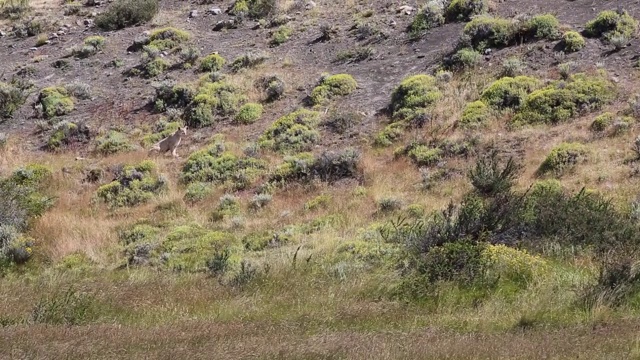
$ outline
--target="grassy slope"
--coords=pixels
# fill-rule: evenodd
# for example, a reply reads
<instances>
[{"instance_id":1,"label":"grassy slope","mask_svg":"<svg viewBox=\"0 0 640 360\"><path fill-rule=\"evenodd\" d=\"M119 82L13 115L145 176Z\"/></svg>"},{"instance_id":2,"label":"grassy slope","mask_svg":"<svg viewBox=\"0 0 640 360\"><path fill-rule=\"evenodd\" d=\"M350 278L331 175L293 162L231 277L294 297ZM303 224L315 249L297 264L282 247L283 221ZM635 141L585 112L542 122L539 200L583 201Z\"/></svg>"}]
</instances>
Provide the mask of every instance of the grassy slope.
<instances>
[{"instance_id":1,"label":"grassy slope","mask_svg":"<svg viewBox=\"0 0 640 360\"><path fill-rule=\"evenodd\" d=\"M454 288L438 304L404 304L388 296L399 277L393 270L336 256L338 245L355 238L373 223L387 221L396 215L379 216L375 202L388 197L422 205L427 210L439 209L462 196L469 186L463 175L445 181L426 193L418 189L420 174L411 162L393 157L393 149L376 149L369 146L371 137L387 120L374 112L387 104L392 89L406 75L432 69L440 53L448 51L460 32L460 24L445 24L417 43L406 44L401 30L411 18L395 15L393 9L378 5L373 20L380 24L392 18L399 22L396 29L383 26L392 36L376 46L379 56L373 61L348 66L331 62L339 52L359 45L341 25L339 39L308 49L323 22L349 23L369 6L351 0L341 9L320 1L318 9L295 16L293 27L305 29L279 48L268 49L268 30L241 30L210 34L211 17L185 21L190 5L166 1L152 25L107 34L107 50L88 60L72 61L73 71L33 79L39 88L79 78L91 85L96 95L92 101L81 101L69 120L87 119L100 132L116 125L133 134L135 128L146 130L159 117L142 109L153 92L147 81L135 78L125 82L119 73L96 73L94 69L118 56L128 69L139 61L138 54L127 54L124 50L143 29L168 24L191 31L204 52L219 51L228 61L245 51L246 38L252 47L271 51L272 57L264 66L230 77L254 101L261 96L250 86L261 74L278 73L290 87L285 99L266 108L266 116L254 125L235 127L226 122L192 133L181 148L182 157L206 144L213 133L221 132L240 149L245 142L254 140L271 122L300 104L305 94L294 90L301 86L308 94L322 71L352 73L361 86L352 96L329 104L337 109L365 112L365 120L347 137L324 132L319 149L358 146L363 152L364 183L347 182L331 186L320 183L279 192L267 209L257 214L244 211L244 228L235 228L229 220L217 226L240 236L263 229L276 230L326 215L340 215L340 221L313 234L299 234L289 246L245 255L259 265L270 264L270 274L245 288L229 288L202 274L182 275L145 269L113 270L122 261L116 230L141 218L170 219L172 226L192 222L208 226L207 215L224 191L218 188L205 202L193 206L183 202L184 189L176 183L183 160L157 159L160 171L172 181L168 192L145 205L115 212L90 205L97 186L81 182L84 167L139 162L147 157L144 150L96 158L85 148L54 154L38 150L49 134L34 135L29 105L23 106L15 120L0 125L12 138L0 154L0 176L25 163L37 161L53 167L55 174L51 189L60 197L55 207L38 220L29 235L38 240L36 260L24 272L1 279L0 320L12 325L0 328L0 355L9 357L108 358L136 355L158 358L185 357L184 348L195 358L222 354L230 358L422 358L426 355L445 358L517 358L558 357L620 358L638 356L637 310L632 306L615 309L604 307L581 313L573 305L580 285L593 279L593 265L581 257L554 267L555 275L541 280L514 298L497 293L475 308ZM500 120L479 134L482 144L494 141L499 148L519 155L526 168L519 185L526 187L535 179L534 172L552 147L565 140L584 140L597 154L592 160L561 180L571 190L587 185L604 192L623 206L636 194L637 180L628 176L631 167L625 163L636 129L615 138L593 137L587 128L596 114L589 114L566 124L509 131ZM435 125L406 135L406 141L437 135L453 139L465 137L465 132L451 128L467 102L475 100L508 55L521 55L529 67L526 72L541 78L558 78L551 49L542 45L531 52L528 45L501 50L469 76L457 77L444 87L444 100L436 105ZM622 95L607 110L624 109L626 97L635 92L639 74L630 67L639 43L635 38L631 47L609 57L601 57L607 47L591 39L583 52L566 56L585 71L593 72L597 61L618 78ZM42 299L55 299L71 285L90 295L91 312L82 326L19 324ZM0 39L1 45L14 44L16 52L0 54L0 59L10 74L20 64L29 63L42 75L51 73L49 63L67 53L67 44L79 44L89 33L78 30L66 37L64 43L29 52L33 40ZM537 13L556 10L562 23L580 27L593 16L591 5L532 1L516 4ZM68 271L52 268L67 256L80 251L96 262L92 270ZM303 204L321 194L332 195L328 207L306 212ZM197 79L193 71L178 70L168 76L178 79ZM462 158L448 163L463 174L470 161ZM509 15L516 5L509 3L497 5L498 14ZM303 245L295 270L291 261L299 245ZM244 209L253 194L238 193ZM268 155L272 169L282 157ZM614 2L601 2L596 9L612 8ZM364 196L355 192L358 185L366 187ZM75 161L77 155L90 156L90 160ZM167 211L168 204L178 208L177 212ZM416 59L415 50L426 57Z\"/></svg>"}]
</instances>

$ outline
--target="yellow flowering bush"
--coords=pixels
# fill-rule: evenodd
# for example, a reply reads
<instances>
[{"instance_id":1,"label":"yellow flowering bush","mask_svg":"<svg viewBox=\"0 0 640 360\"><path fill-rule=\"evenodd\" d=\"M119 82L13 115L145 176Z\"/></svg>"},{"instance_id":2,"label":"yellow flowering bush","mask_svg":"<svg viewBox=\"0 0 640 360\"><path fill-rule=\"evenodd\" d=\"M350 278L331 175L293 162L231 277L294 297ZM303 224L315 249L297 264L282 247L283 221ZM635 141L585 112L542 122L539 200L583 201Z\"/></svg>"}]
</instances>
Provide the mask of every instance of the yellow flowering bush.
<instances>
[{"instance_id":1,"label":"yellow flowering bush","mask_svg":"<svg viewBox=\"0 0 640 360\"><path fill-rule=\"evenodd\" d=\"M488 245L483 252L483 256L489 264L489 271L495 276L525 285L548 271L549 265L545 260L538 256L529 254L524 250L519 250L503 245Z\"/></svg>"}]
</instances>

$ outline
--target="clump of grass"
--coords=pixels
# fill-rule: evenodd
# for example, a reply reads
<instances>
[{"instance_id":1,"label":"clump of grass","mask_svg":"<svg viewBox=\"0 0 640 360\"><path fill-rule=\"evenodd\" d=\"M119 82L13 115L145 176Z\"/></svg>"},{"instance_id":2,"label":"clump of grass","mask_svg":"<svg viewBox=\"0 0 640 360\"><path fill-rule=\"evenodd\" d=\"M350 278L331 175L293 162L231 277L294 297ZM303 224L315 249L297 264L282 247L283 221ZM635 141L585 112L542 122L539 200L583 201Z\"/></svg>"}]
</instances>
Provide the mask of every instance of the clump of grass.
<instances>
[{"instance_id":1,"label":"clump of grass","mask_svg":"<svg viewBox=\"0 0 640 360\"><path fill-rule=\"evenodd\" d=\"M263 111L263 105L256 103L247 103L241 107L235 117L235 122L243 124L249 124L253 123L259 119L262 115Z\"/></svg>"},{"instance_id":2,"label":"clump of grass","mask_svg":"<svg viewBox=\"0 0 640 360\"><path fill-rule=\"evenodd\" d=\"M166 189L167 185L167 180L162 176L156 175L156 164L149 160L146 160L134 166L125 166L118 172L115 180L108 184L99 187L97 191L97 198L113 207L118 207L135 206L146 202Z\"/></svg>"},{"instance_id":3,"label":"clump of grass","mask_svg":"<svg viewBox=\"0 0 640 360\"><path fill-rule=\"evenodd\" d=\"M627 39L631 39L636 33L638 26L638 21L635 19L625 11L619 12L608 10L599 13L596 18L588 22L585 26L585 34L590 37L594 37L601 38L608 42L609 42L616 37L624 37Z\"/></svg>"},{"instance_id":4,"label":"clump of grass","mask_svg":"<svg viewBox=\"0 0 640 360\"><path fill-rule=\"evenodd\" d=\"M531 93L526 99L513 119L515 124L535 124L540 123L555 124L569 120L582 112L596 110L613 100L616 96L616 87L605 78L600 76L589 77L583 74L576 74L571 76L568 82L557 82Z\"/></svg>"},{"instance_id":5,"label":"clump of grass","mask_svg":"<svg viewBox=\"0 0 640 360\"><path fill-rule=\"evenodd\" d=\"M448 21L467 21L471 20L474 16L486 13L488 10L488 5L486 0L452 0L446 8L445 12L445 16Z\"/></svg>"},{"instance_id":6,"label":"clump of grass","mask_svg":"<svg viewBox=\"0 0 640 360\"><path fill-rule=\"evenodd\" d=\"M390 109L393 117L396 119L410 119L420 114L424 113L434 105L436 101L440 99L442 95L440 91L437 87L437 81L431 76L422 74L405 78L394 90L391 97Z\"/></svg>"},{"instance_id":7,"label":"clump of grass","mask_svg":"<svg viewBox=\"0 0 640 360\"><path fill-rule=\"evenodd\" d=\"M230 13L237 16L247 16L253 19L261 19L266 18L275 13L278 9L276 1L272 0L236 0L231 7Z\"/></svg>"},{"instance_id":8,"label":"clump of grass","mask_svg":"<svg viewBox=\"0 0 640 360\"><path fill-rule=\"evenodd\" d=\"M481 100L488 105L495 109L518 108L524 103L530 93L534 91L539 86L539 82L537 79L525 76L519 76L515 77L504 77L494 82L484 89L481 95Z\"/></svg>"},{"instance_id":9,"label":"clump of grass","mask_svg":"<svg viewBox=\"0 0 640 360\"><path fill-rule=\"evenodd\" d=\"M486 123L489 118L490 114L490 108L482 101L476 101L468 104L463 111L462 117L458 123L460 127L467 128L471 128L478 127Z\"/></svg>"},{"instance_id":10,"label":"clump of grass","mask_svg":"<svg viewBox=\"0 0 640 360\"><path fill-rule=\"evenodd\" d=\"M580 143L562 143L554 148L546 158L537 171L538 175L542 175L552 173L556 176L560 176L579 164L588 161L590 152L586 146Z\"/></svg>"},{"instance_id":11,"label":"clump of grass","mask_svg":"<svg viewBox=\"0 0 640 360\"><path fill-rule=\"evenodd\" d=\"M515 57L509 57L503 61L502 66L502 70L501 75L504 77L514 77L523 72L525 66L519 58Z\"/></svg>"},{"instance_id":12,"label":"clump of grass","mask_svg":"<svg viewBox=\"0 0 640 360\"><path fill-rule=\"evenodd\" d=\"M578 51L582 49L586 44L584 39L580 33L573 31L567 31L563 36L563 43L565 52L569 53Z\"/></svg>"},{"instance_id":13,"label":"clump of grass","mask_svg":"<svg viewBox=\"0 0 640 360\"><path fill-rule=\"evenodd\" d=\"M528 20L521 30L525 36L537 39L543 39L554 40L559 38L560 34L559 28L560 24L556 17L550 14L545 14L541 15L537 15Z\"/></svg>"},{"instance_id":14,"label":"clump of grass","mask_svg":"<svg viewBox=\"0 0 640 360\"><path fill-rule=\"evenodd\" d=\"M501 48L507 46L512 43L517 30L514 22L508 19L492 17L487 15L481 15L476 17L466 24L463 30L463 34L461 39L461 43L477 50L483 50L487 48Z\"/></svg>"},{"instance_id":15,"label":"clump of grass","mask_svg":"<svg viewBox=\"0 0 640 360\"><path fill-rule=\"evenodd\" d=\"M443 9L437 5L430 4L422 7L417 13L408 28L408 33L411 39L416 39L423 36L430 29L440 26L445 23L445 19L443 15Z\"/></svg>"},{"instance_id":16,"label":"clump of grass","mask_svg":"<svg viewBox=\"0 0 640 360\"><path fill-rule=\"evenodd\" d=\"M234 86L223 81L213 82L204 81L197 90L193 98L188 104L185 110L184 118L188 125L192 127L204 127L212 124L216 116L230 116L235 115L247 98Z\"/></svg>"},{"instance_id":17,"label":"clump of grass","mask_svg":"<svg viewBox=\"0 0 640 360\"><path fill-rule=\"evenodd\" d=\"M595 132L602 132L606 130L613 122L615 116L614 114L609 112L606 112L596 117L590 126L590 129Z\"/></svg>"},{"instance_id":18,"label":"clump of grass","mask_svg":"<svg viewBox=\"0 0 640 360\"><path fill-rule=\"evenodd\" d=\"M263 63L270 58L268 55L263 53L248 53L250 54L245 54L238 57L234 59L230 66L233 72L237 72L245 68L250 68L255 67Z\"/></svg>"},{"instance_id":19,"label":"clump of grass","mask_svg":"<svg viewBox=\"0 0 640 360\"><path fill-rule=\"evenodd\" d=\"M259 87L265 92L266 96L266 101L270 102L275 101L281 98L284 94L286 85L284 81L279 77L275 75L266 76L258 80L257 85Z\"/></svg>"},{"instance_id":20,"label":"clump of grass","mask_svg":"<svg viewBox=\"0 0 640 360\"><path fill-rule=\"evenodd\" d=\"M132 150L133 146L129 142L125 134L117 131L112 130L108 132L108 133L97 139L96 150L99 153L105 155L109 155L121 152L126 152Z\"/></svg>"},{"instance_id":21,"label":"clump of grass","mask_svg":"<svg viewBox=\"0 0 640 360\"><path fill-rule=\"evenodd\" d=\"M338 53L336 57L336 61L341 62L348 62L355 63L363 61L371 58L375 53L375 49L370 46L364 46Z\"/></svg>"},{"instance_id":22,"label":"clump of grass","mask_svg":"<svg viewBox=\"0 0 640 360\"><path fill-rule=\"evenodd\" d=\"M304 109L299 109L277 120L262 134L258 140L258 144L263 148L281 152L295 152L308 150L319 138L319 134L316 128L321 114L317 112Z\"/></svg>"},{"instance_id":23,"label":"clump of grass","mask_svg":"<svg viewBox=\"0 0 640 360\"><path fill-rule=\"evenodd\" d=\"M97 17L95 22L97 26L105 30L116 30L150 21L157 13L159 7L158 0L116 0L102 13Z\"/></svg>"},{"instance_id":24,"label":"clump of grass","mask_svg":"<svg viewBox=\"0 0 640 360\"><path fill-rule=\"evenodd\" d=\"M286 26L281 26L275 31L271 34L271 38L270 43L271 46L278 46L283 44L288 41L292 34L293 34L293 30L291 27L284 25Z\"/></svg>"},{"instance_id":25,"label":"clump of grass","mask_svg":"<svg viewBox=\"0 0 640 360\"><path fill-rule=\"evenodd\" d=\"M334 97L339 96L344 96L348 95L357 89L357 83L351 75L345 74L337 74L335 75L325 77L321 80L319 85L315 87L310 96L311 102L315 105L321 104Z\"/></svg>"},{"instance_id":26,"label":"clump of grass","mask_svg":"<svg viewBox=\"0 0 640 360\"><path fill-rule=\"evenodd\" d=\"M165 50L169 50L175 48L182 43L190 39L191 35L186 31L171 27L166 27L158 29L152 31L149 36L149 42L148 46L150 46L161 51Z\"/></svg>"},{"instance_id":27,"label":"clump of grass","mask_svg":"<svg viewBox=\"0 0 640 360\"><path fill-rule=\"evenodd\" d=\"M57 124L47 143L47 149L53 151L69 145L73 143L85 143L89 141L90 137L89 129L84 125L80 125L70 122L64 121L58 124Z\"/></svg>"},{"instance_id":28,"label":"clump of grass","mask_svg":"<svg viewBox=\"0 0 640 360\"><path fill-rule=\"evenodd\" d=\"M68 114L74 109L74 103L67 90L63 87L49 87L41 90L37 101L42 107L43 114L47 118L51 118Z\"/></svg>"},{"instance_id":29,"label":"clump of grass","mask_svg":"<svg viewBox=\"0 0 640 360\"><path fill-rule=\"evenodd\" d=\"M14 84L9 84L0 82L0 119L4 119L9 118L23 105L26 99L27 95L26 91L18 86Z\"/></svg>"},{"instance_id":30,"label":"clump of grass","mask_svg":"<svg viewBox=\"0 0 640 360\"><path fill-rule=\"evenodd\" d=\"M455 70L466 70L471 69L477 66L482 60L482 56L479 52L472 48L462 48L456 52L445 61L445 65L449 68Z\"/></svg>"},{"instance_id":31,"label":"clump of grass","mask_svg":"<svg viewBox=\"0 0 640 360\"><path fill-rule=\"evenodd\" d=\"M210 54L202 59L200 65L200 71L205 72L216 72L221 70L227 61L221 56L217 54Z\"/></svg>"}]
</instances>

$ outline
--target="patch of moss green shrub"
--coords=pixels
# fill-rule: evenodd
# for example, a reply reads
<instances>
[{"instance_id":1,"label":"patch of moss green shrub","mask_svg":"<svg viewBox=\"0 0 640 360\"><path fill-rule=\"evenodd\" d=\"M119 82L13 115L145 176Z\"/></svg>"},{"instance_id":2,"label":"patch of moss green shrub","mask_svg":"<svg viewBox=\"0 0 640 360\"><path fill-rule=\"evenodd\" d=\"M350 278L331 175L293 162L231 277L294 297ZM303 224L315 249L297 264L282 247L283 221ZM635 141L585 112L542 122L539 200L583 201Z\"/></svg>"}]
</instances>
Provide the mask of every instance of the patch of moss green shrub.
<instances>
[{"instance_id":1,"label":"patch of moss green shrub","mask_svg":"<svg viewBox=\"0 0 640 360\"><path fill-rule=\"evenodd\" d=\"M215 143L206 148L193 153L188 158L182 169L181 176L181 180L186 183L200 182L207 183L212 183L242 189L249 185L247 182L254 181L266 168L266 164L262 161L258 159L247 157L242 158L237 156L230 152L224 150L224 146L219 143Z\"/></svg>"},{"instance_id":2,"label":"patch of moss green shrub","mask_svg":"<svg viewBox=\"0 0 640 360\"><path fill-rule=\"evenodd\" d=\"M162 74L170 67L170 63L166 60L160 57L158 57L146 62L143 66L143 71L145 76L149 78L157 77Z\"/></svg>"},{"instance_id":3,"label":"patch of moss green shrub","mask_svg":"<svg viewBox=\"0 0 640 360\"><path fill-rule=\"evenodd\" d=\"M345 96L350 94L357 89L357 83L351 75L345 74L338 74L330 76L324 78L317 87L315 87L311 94L311 102L316 105L323 103L332 98L338 96Z\"/></svg>"},{"instance_id":4,"label":"patch of moss green shrub","mask_svg":"<svg viewBox=\"0 0 640 360\"><path fill-rule=\"evenodd\" d=\"M485 89L481 95L481 100L488 105L495 109L516 108L520 107L524 102L530 93L534 91L539 86L539 82L537 79L525 76L518 76L516 77L504 77L494 82Z\"/></svg>"},{"instance_id":5,"label":"patch of moss green shrub","mask_svg":"<svg viewBox=\"0 0 640 360\"><path fill-rule=\"evenodd\" d=\"M411 119L417 115L422 114L429 110L443 95L438 88L436 79L428 75L422 74L405 78L394 90L391 98L390 109L394 118L399 120L404 119Z\"/></svg>"},{"instance_id":6,"label":"patch of moss green shrub","mask_svg":"<svg viewBox=\"0 0 640 360\"><path fill-rule=\"evenodd\" d=\"M196 202L201 201L208 197L208 196L212 194L213 190L211 184L202 182L193 182L188 185L185 194L185 200L189 202Z\"/></svg>"},{"instance_id":7,"label":"patch of moss green shrub","mask_svg":"<svg viewBox=\"0 0 640 360\"><path fill-rule=\"evenodd\" d=\"M109 155L121 152L131 151L133 147L129 142L125 134L111 129L108 133L97 139L96 151L104 155Z\"/></svg>"},{"instance_id":8,"label":"patch of moss green shrub","mask_svg":"<svg viewBox=\"0 0 640 360\"><path fill-rule=\"evenodd\" d=\"M575 52L580 50L584 47L586 43L584 39L581 34L575 31L567 31L563 36L563 43L565 52L568 53Z\"/></svg>"},{"instance_id":9,"label":"patch of moss green shrub","mask_svg":"<svg viewBox=\"0 0 640 360\"><path fill-rule=\"evenodd\" d=\"M308 150L311 146L317 142L319 138L319 134L316 128L320 118L320 113L305 109L299 109L277 120L262 134L258 140L260 147L276 151L287 152L295 152Z\"/></svg>"},{"instance_id":10,"label":"patch of moss green shrub","mask_svg":"<svg viewBox=\"0 0 640 360\"><path fill-rule=\"evenodd\" d=\"M230 10L230 13L237 16L247 16L253 19L261 19L266 18L274 14L277 10L277 3L272 0L236 0L233 4Z\"/></svg>"},{"instance_id":11,"label":"patch of moss green shrub","mask_svg":"<svg viewBox=\"0 0 640 360\"><path fill-rule=\"evenodd\" d=\"M49 87L41 90L38 98L38 102L42 107L43 114L47 118L51 118L68 114L74 109L74 103L67 90L63 87Z\"/></svg>"},{"instance_id":12,"label":"patch of moss green shrub","mask_svg":"<svg viewBox=\"0 0 640 360\"><path fill-rule=\"evenodd\" d=\"M432 148L425 145L416 145L405 151L407 155L417 166L431 166L436 164L442 160L443 153L442 149L438 148Z\"/></svg>"},{"instance_id":13,"label":"patch of moss green shrub","mask_svg":"<svg viewBox=\"0 0 640 360\"><path fill-rule=\"evenodd\" d=\"M262 116L263 110L263 105L256 103L248 103L239 108L238 112L235 116L235 122L242 124L251 124L258 120Z\"/></svg>"},{"instance_id":14,"label":"patch of moss green shrub","mask_svg":"<svg viewBox=\"0 0 640 360\"><path fill-rule=\"evenodd\" d=\"M408 33L411 39L416 39L424 35L428 30L442 25L445 23L445 19L443 15L443 10L440 6L434 5L425 5L416 14L408 28Z\"/></svg>"},{"instance_id":15,"label":"patch of moss green shrub","mask_svg":"<svg viewBox=\"0 0 640 360\"><path fill-rule=\"evenodd\" d=\"M507 19L494 17L486 15L481 15L476 17L466 24L463 31L461 42L477 50L483 50L487 48L502 48L510 45L513 41L517 30L514 21Z\"/></svg>"},{"instance_id":16,"label":"patch of moss green shrub","mask_svg":"<svg viewBox=\"0 0 640 360\"><path fill-rule=\"evenodd\" d=\"M278 46L288 41L292 34L293 34L293 30L291 27L287 26L282 26L272 33L270 43L271 46Z\"/></svg>"},{"instance_id":17,"label":"patch of moss green shrub","mask_svg":"<svg viewBox=\"0 0 640 360\"><path fill-rule=\"evenodd\" d=\"M386 147L391 145L397 141L402 137L407 126L404 122L395 122L388 125L374 137L374 145L382 147Z\"/></svg>"},{"instance_id":18,"label":"patch of moss green shrub","mask_svg":"<svg viewBox=\"0 0 640 360\"><path fill-rule=\"evenodd\" d=\"M559 176L581 163L587 162L590 154L589 149L584 145L580 143L561 143L561 144L553 148L550 153L546 158L537 171L538 175L542 175L550 173Z\"/></svg>"},{"instance_id":19,"label":"patch of moss green shrub","mask_svg":"<svg viewBox=\"0 0 640 360\"><path fill-rule=\"evenodd\" d=\"M115 181L102 186L97 191L97 198L113 207L135 206L146 202L166 189L167 182L165 178L156 174L156 166L152 161L146 160L135 166L125 166L119 173Z\"/></svg>"},{"instance_id":20,"label":"patch of moss green shrub","mask_svg":"<svg viewBox=\"0 0 640 360\"><path fill-rule=\"evenodd\" d=\"M194 97L185 110L185 119L188 125L192 127L204 127L212 124L216 116L230 116L236 114L242 104L246 101L246 97L234 86L222 81L216 82L206 82L200 85Z\"/></svg>"},{"instance_id":21,"label":"patch of moss green shrub","mask_svg":"<svg viewBox=\"0 0 640 360\"><path fill-rule=\"evenodd\" d=\"M607 10L599 13L596 18L588 22L585 26L585 35L591 37L602 38L606 41L610 41L617 37L623 37L630 40L635 34L638 28L638 21L625 11L621 13L611 10Z\"/></svg>"},{"instance_id":22,"label":"patch of moss green shrub","mask_svg":"<svg viewBox=\"0 0 640 360\"><path fill-rule=\"evenodd\" d=\"M99 14L95 21L97 26L104 30L116 30L135 25L150 21L158 11L159 5L157 0L115 0L103 13Z\"/></svg>"},{"instance_id":23,"label":"patch of moss green shrub","mask_svg":"<svg viewBox=\"0 0 640 360\"><path fill-rule=\"evenodd\" d=\"M186 31L171 27L167 27L153 30L149 36L150 41L149 45L161 51L173 49L182 43L190 39L191 35Z\"/></svg>"},{"instance_id":24,"label":"patch of moss green shrub","mask_svg":"<svg viewBox=\"0 0 640 360\"><path fill-rule=\"evenodd\" d=\"M458 123L460 127L467 128L471 128L480 126L485 123L486 123L489 118L491 112L489 107L482 101L475 101L467 105L463 111L461 119Z\"/></svg>"},{"instance_id":25,"label":"patch of moss green shrub","mask_svg":"<svg viewBox=\"0 0 640 360\"><path fill-rule=\"evenodd\" d=\"M457 51L451 57L447 59L446 65L453 70L466 70L471 69L478 65L482 60L482 56L479 52L474 49L469 47L465 47Z\"/></svg>"},{"instance_id":26,"label":"patch of moss green shrub","mask_svg":"<svg viewBox=\"0 0 640 360\"><path fill-rule=\"evenodd\" d=\"M448 5L445 10L445 16L448 21L469 21L474 16L486 13L488 10L488 5L486 0L452 0Z\"/></svg>"},{"instance_id":27,"label":"patch of moss green shrub","mask_svg":"<svg viewBox=\"0 0 640 360\"><path fill-rule=\"evenodd\" d=\"M543 39L554 40L559 38L560 34L559 28L560 24L558 20L554 15L548 14L541 15L537 15L528 20L525 25L523 31L526 36L537 39Z\"/></svg>"},{"instance_id":28,"label":"patch of moss green shrub","mask_svg":"<svg viewBox=\"0 0 640 360\"><path fill-rule=\"evenodd\" d=\"M0 82L0 119L4 119L9 118L23 105L26 99L27 95L25 91L19 87L13 84L9 84Z\"/></svg>"},{"instance_id":29,"label":"patch of moss green shrub","mask_svg":"<svg viewBox=\"0 0 640 360\"><path fill-rule=\"evenodd\" d=\"M225 65L226 61L223 57L217 54L211 54L201 59L200 65L200 71L205 72L214 72L222 70L223 66Z\"/></svg>"},{"instance_id":30,"label":"patch of moss green shrub","mask_svg":"<svg viewBox=\"0 0 640 360\"><path fill-rule=\"evenodd\" d=\"M598 109L615 99L617 93L614 85L602 76L587 76L583 74L571 75L568 81L560 81L533 92L529 95L513 119L514 124L555 124L564 122L576 116L582 112L593 111Z\"/></svg>"},{"instance_id":31,"label":"patch of moss green shrub","mask_svg":"<svg viewBox=\"0 0 640 360\"><path fill-rule=\"evenodd\" d=\"M234 59L230 66L233 72L238 72L243 69L255 67L265 62L270 57L265 53L250 53L241 55Z\"/></svg>"},{"instance_id":32,"label":"patch of moss green shrub","mask_svg":"<svg viewBox=\"0 0 640 360\"><path fill-rule=\"evenodd\" d=\"M56 125L55 129L51 135L47 142L47 150L57 150L64 146L68 145L74 142L85 142L89 140L90 135L87 126L79 126L74 123L64 121Z\"/></svg>"},{"instance_id":33,"label":"patch of moss green shrub","mask_svg":"<svg viewBox=\"0 0 640 360\"><path fill-rule=\"evenodd\" d=\"M602 132L606 130L613 122L615 116L613 113L607 112L596 117L590 126L590 129L595 132Z\"/></svg>"}]
</instances>

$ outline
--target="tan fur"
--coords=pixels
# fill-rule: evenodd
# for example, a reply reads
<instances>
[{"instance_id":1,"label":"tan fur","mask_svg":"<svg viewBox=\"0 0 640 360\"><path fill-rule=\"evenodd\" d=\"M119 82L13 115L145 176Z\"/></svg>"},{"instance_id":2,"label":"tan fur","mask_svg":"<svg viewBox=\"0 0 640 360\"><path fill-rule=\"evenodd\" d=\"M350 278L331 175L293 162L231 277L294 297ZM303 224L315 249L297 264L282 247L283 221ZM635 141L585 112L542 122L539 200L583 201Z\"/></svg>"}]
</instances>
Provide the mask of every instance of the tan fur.
<instances>
[{"instance_id":1,"label":"tan fur","mask_svg":"<svg viewBox=\"0 0 640 360\"><path fill-rule=\"evenodd\" d=\"M167 151L171 151L174 157L179 157L176 152L177 148L180 144L182 139L182 136L187 134L187 126L181 127L175 132L171 135L155 144L150 151L157 151L162 154L166 153Z\"/></svg>"}]
</instances>

